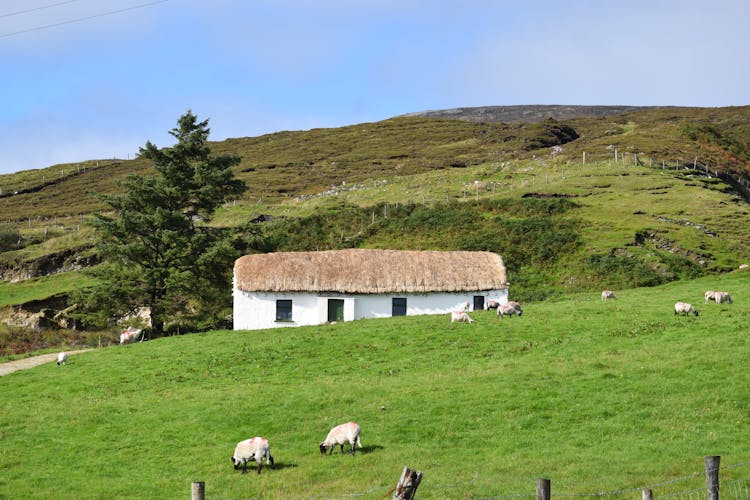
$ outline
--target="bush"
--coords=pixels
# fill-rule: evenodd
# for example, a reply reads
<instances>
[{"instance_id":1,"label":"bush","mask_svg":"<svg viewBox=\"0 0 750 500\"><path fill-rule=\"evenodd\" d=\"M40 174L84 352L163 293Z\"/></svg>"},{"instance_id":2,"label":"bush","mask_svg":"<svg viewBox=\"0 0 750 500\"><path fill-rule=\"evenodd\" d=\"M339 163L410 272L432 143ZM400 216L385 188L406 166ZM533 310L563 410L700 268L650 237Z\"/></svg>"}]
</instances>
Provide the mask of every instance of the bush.
<instances>
[{"instance_id":1,"label":"bush","mask_svg":"<svg viewBox=\"0 0 750 500\"><path fill-rule=\"evenodd\" d=\"M10 224L2 224L0 227L0 253L13 250L20 248L21 239L22 239L20 231L14 226Z\"/></svg>"},{"instance_id":2,"label":"bush","mask_svg":"<svg viewBox=\"0 0 750 500\"><path fill-rule=\"evenodd\" d=\"M634 257L610 253L591 255L588 260L588 266L591 271L600 281L605 282L610 286L616 288L631 288L647 286L656 286L671 280L669 278L661 274Z\"/></svg>"}]
</instances>

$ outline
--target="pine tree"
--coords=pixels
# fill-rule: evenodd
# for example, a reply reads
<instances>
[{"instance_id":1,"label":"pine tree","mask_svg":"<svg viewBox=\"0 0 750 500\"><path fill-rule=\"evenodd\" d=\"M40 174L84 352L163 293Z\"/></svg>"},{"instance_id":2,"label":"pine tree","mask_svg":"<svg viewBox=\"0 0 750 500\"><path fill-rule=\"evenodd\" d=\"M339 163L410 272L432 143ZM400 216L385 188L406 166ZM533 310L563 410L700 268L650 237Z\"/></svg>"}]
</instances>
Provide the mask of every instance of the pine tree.
<instances>
[{"instance_id":1,"label":"pine tree","mask_svg":"<svg viewBox=\"0 0 750 500\"><path fill-rule=\"evenodd\" d=\"M232 263L239 253L223 231L207 226L217 208L228 200L244 192L246 184L233 176L232 167L240 163L240 158L231 156L212 156L207 141L209 135L208 120L199 122L189 110L169 133L178 141L172 148L159 149L149 141L139 151L140 157L152 161L157 176L129 175L122 184L123 194L108 194L101 197L112 209L114 213L97 215L94 225L99 236L98 250L106 263L95 272L102 284L85 292L78 300L85 304L83 315L108 323L143 308L150 308L153 334L157 337L163 333L166 320L190 314L206 313L214 318L229 301Z\"/></svg>"}]
</instances>

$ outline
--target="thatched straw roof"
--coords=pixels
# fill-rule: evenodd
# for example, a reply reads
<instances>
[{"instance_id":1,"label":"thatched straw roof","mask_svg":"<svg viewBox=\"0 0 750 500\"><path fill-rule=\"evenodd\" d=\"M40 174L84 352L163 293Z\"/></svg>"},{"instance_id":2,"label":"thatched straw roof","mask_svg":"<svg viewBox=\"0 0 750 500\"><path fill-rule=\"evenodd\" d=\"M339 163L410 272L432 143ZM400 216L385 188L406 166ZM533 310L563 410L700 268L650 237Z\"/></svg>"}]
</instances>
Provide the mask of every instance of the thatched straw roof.
<instances>
[{"instance_id":1,"label":"thatched straw roof","mask_svg":"<svg viewBox=\"0 0 750 500\"><path fill-rule=\"evenodd\" d=\"M501 256L492 252L449 251L409 251L366 249L341 250L312 252L287 252L249 255L242 257L235 262L235 287L245 291L288 292L333 292L369 294L384 293L460 292L499 289L507 287L506 271Z\"/></svg>"}]
</instances>

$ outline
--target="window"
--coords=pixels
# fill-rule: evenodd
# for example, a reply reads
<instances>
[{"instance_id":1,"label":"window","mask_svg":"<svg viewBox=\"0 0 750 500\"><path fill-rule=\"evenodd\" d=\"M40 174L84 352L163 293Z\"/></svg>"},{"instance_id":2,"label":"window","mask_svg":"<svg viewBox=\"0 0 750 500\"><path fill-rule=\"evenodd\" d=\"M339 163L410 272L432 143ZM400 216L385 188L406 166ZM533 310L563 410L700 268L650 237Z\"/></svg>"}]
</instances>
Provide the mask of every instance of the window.
<instances>
[{"instance_id":1,"label":"window","mask_svg":"<svg viewBox=\"0 0 750 500\"><path fill-rule=\"evenodd\" d=\"M327 321L331 322L344 321L344 300L340 299L328 299L328 312Z\"/></svg>"},{"instance_id":2,"label":"window","mask_svg":"<svg viewBox=\"0 0 750 500\"><path fill-rule=\"evenodd\" d=\"M292 300L276 300L276 321L283 322L292 322Z\"/></svg>"},{"instance_id":3,"label":"window","mask_svg":"<svg viewBox=\"0 0 750 500\"><path fill-rule=\"evenodd\" d=\"M392 298L392 316L406 316L407 306L407 298Z\"/></svg>"}]
</instances>

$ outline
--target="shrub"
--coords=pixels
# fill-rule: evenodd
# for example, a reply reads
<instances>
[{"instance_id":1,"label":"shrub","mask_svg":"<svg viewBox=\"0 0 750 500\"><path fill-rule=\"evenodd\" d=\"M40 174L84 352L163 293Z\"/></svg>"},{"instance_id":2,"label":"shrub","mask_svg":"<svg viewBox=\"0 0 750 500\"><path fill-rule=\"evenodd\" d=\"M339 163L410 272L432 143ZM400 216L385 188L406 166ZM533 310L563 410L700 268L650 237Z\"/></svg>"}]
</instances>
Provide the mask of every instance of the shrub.
<instances>
[{"instance_id":1,"label":"shrub","mask_svg":"<svg viewBox=\"0 0 750 500\"><path fill-rule=\"evenodd\" d=\"M601 281L606 281L611 287L626 288L631 288L647 286L655 286L671 280L632 256L609 254L595 254L590 256L588 260L588 266L591 271Z\"/></svg>"},{"instance_id":2,"label":"shrub","mask_svg":"<svg viewBox=\"0 0 750 500\"><path fill-rule=\"evenodd\" d=\"M18 229L14 226L10 224L2 224L0 227L0 253L13 250L20 248L21 239L21 235Z\"/></svg>"}]
</instances>

